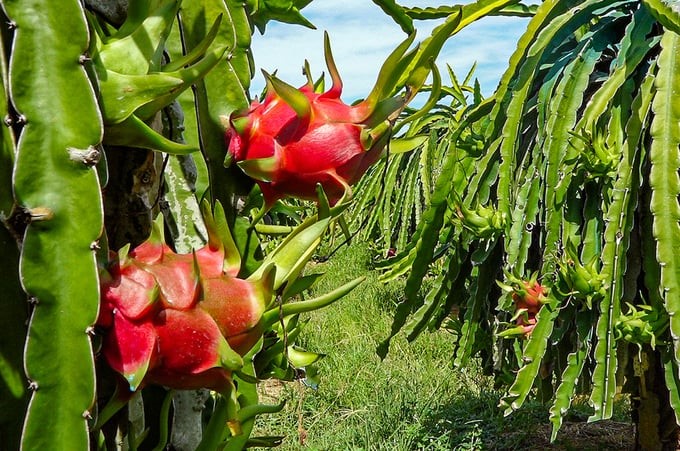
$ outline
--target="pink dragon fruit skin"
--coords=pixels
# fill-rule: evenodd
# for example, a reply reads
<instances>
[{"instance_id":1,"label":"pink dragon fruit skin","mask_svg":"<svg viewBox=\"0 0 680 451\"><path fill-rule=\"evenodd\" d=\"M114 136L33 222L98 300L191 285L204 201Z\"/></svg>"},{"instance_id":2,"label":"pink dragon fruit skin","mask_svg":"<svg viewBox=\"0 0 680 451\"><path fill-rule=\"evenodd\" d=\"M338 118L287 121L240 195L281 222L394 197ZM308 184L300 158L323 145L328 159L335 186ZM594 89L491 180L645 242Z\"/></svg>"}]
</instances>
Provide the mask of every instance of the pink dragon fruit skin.
<instances>
[{"instance_id":1,"label":"pink dragon fruit skin","mask_svg":"<svg viewBox=\"0 0 680 451\"><path fill-rule=\"evenodd\" d=\"M269 295L261 287L249 281L235 278L217 277L203 280L202 286L203 292L203 298L201 302L201 309L208 313L215 321L221 333L228 338L229 345L237 352L242 355L250 349L260 337L262 316L265 310L265 304L260 300ZM225 308L225 300L228 300L228 308Z\"/></svg>"},{"instance_id":2,"label":"pink dragon fruit skin","mask_svg":"<svg viewBox=\"0 0 680 451\"><path fill-rule=\"evenodd\" d=\"M387 128L371 135L371 125L385 121L389 115L398 113L404 105L403 101L389 102L378 109L375 99L366 100L353 106L347 105L341 100L342 82L336 71L328 44L326 48L327 63L333 80L332 88L323 93L316 93L311 82L297 89L267 74L268 87L266 96L262 103L255 100L247 111L232 113L226 135L229 157L239 163L240 168L257 182L265 198L265 206L270 206L277 200L288 196L312 200L317 199L317 184L321 185L330 202L334 205L349 190L349 186L357 182L369 167L379 159L387 140Z\"/></svg>"},{"instance_id":3,"label":"pink dragon fruit skin","mask_svg":"<svg viewBox=\"0 0 680 451\"><path fill-rule=\"evenodd\" d=\"M271 297L271 278L267 276L255 281L238 279L224 267L224 249L208 245L191 254L177 254L155 236L127 254L113 260L103 275L101 284L102 304L97 324L104 332L102 355L109 365L127 380L132 391L146 384L159 384L178 389L211 388L219 391L228 385L232 370L238 368L241 358L260 338L262 331L260 325L265 308Z\"/></svg>"},{"instance_id":4,"label":"pink dragon fruit skin","mask_svg":"<svg viewBox=\"0 0 680 451\"><path fill-rule=\"evenodd\" d=\"M233 127L228 130L229 151L236 161L263 159L274 157L275 163L270 172L256 179L269 205L279 198L290 196L306 199L316 199L316 184L321 183L331 203L337 201L344 193L347 186L356 182L370 165L380 157L380 149L364 149L361 137L364 126L357 121L365 107L361 105L350 107L339 100L339 90L332 89L324 94L316 94L310 86L304 86L299 91L308 99L311 109L310 117L304 118L298 117L292 107L274 92L270 92L262 103L255 101L245 116L249 121L239 134Z\"/></svg>"}]
</instances>

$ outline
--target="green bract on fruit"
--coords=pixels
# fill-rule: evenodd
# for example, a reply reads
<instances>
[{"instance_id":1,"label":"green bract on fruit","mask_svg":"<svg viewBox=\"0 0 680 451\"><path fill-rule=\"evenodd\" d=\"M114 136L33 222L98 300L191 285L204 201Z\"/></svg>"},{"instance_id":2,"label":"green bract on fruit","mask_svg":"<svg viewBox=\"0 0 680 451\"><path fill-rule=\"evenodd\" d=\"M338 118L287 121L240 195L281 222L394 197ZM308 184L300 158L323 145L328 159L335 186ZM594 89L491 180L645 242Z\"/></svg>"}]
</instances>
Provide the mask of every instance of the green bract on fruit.
<instances>
[{"instance_id":1,"label":"green bract on fruit","mask_svg":"<svg viewBox=\"0 0 680 451\"><path fill-rule=\"evenodd\" d=\"M242 170L256 181L262 190L267 206L271 206L277 199L289 196L312 200L317 198L316 186L320 184L331 202L336 203L348 190L381 155L389 137L390 119L396 117L407 102L406 96L399 96L382 99L383 85L365 100L353 106L347 105L340 99L342 84L331 54L327 35L325 41L326 62L334 84L327 92L317 93L313 82L297 89L265 73L267 81L267 93L263 102L254 101L248 110L231 114L226 135L229 157L237 161Z\"/></svg>"},{"instance_id":2,"label":"green bract on fruit","mask_svg":"<svg viewBox=\"0 0 680 451\"><path fill-rule=\"evenodd\" d=\"M225 264L225 248L215 239L192 254L176 254L163 240L161 220L154 223L154 232L148 240L128 253L126 248L112 261L102 276L102 306L97 324L105 331L102 353L109 365L127 379L131 390L135 390L143 384L154 383L180 389L190 389L204 387L220 390L230 381L231 371L240 369L243 355L260 339L262 332L262 316L272 296L273 271L265 271L259 280L247 280L236 278L237 270Z\"/></svg>"}]
</instances>

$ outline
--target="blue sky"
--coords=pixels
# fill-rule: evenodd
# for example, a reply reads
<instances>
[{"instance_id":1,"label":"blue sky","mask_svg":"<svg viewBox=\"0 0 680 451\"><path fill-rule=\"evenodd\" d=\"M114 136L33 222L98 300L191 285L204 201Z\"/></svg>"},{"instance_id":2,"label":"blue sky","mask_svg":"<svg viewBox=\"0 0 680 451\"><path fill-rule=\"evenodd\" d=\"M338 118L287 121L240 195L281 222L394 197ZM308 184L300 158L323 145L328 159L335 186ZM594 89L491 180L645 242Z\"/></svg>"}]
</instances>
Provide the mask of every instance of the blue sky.
<instances>
[{"instance_id":1,"label":"blue sky","mask_svg":"<svg viewBox=\"0 0 680 451\"><path fill-rule=\"evenodd\" d=\"M303 85L305 81L301 69L305 59L309 60L313 73L317 75L326 70L323 55L323 31L328 31L334 56L345 86L343 100L350 102L366 95L372 87L380 67L387 55L406 37L397 24L370 0L315 0L301 12L316 26L318 30L311 30L301 26L269 22L265 35L254 33L252 47L257 71L252 87L253 96L260 92L264 84L260 69L276 73L280 78L295 86ZM475 23L448 40L437 61L442 69L448 63L461 80L476 61L478 65L475 73L481 84L483 92L488 95L494 90L519 37L526 26L527 19L511 17L488 17ZM427 36L439 21L415 21L419 40ZM405 5L422 7L439 5L447 1L411 0L400 2Z\"/></svg>"}]
</instances>

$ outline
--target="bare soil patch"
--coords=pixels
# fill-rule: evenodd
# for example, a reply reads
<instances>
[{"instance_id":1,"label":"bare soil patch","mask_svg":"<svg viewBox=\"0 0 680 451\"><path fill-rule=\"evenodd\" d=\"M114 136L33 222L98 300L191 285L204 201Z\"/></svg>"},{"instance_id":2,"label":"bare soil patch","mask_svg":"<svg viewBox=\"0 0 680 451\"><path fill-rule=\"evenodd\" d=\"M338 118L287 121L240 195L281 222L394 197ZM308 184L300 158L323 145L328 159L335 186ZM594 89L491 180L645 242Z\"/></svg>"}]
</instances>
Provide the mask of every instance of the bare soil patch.
<instances>
[{"instance_id":1,"label":"bare soil patch","mask_svg":"<svg viewBox=\"0 0 680 451\"><path fill-rule=\"evenodd\" d=\"M536 450L569 451L575 450L584 451L604 450L619 451L635 450L635 429L632 423L607 420L592 423L580 422L564 422L555 442L550 444L551 425L547 424L536 425L532 443L520 444L512 450ZM516 434L525 438L527 433L518 431ZM511 442L506 435L503 440L504 444ZM505 449L500 447L490 449Z\"/></svg>"}]
</instances>

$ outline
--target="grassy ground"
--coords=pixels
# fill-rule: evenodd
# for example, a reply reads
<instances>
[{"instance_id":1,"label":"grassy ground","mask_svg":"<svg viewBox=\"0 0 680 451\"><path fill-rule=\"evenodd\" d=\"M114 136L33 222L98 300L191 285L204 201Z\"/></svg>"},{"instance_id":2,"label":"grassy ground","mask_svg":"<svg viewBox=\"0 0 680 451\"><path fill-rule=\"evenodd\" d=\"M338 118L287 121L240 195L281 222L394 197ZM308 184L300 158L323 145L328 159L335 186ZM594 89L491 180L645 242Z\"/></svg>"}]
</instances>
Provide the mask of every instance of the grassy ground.
<instances>
[{"instance_id":1,"label":"grassy ground","mask_svg":"<svg viewBox=\"0 0 680 451\"><path fill-rule=\"evenodd\" d=\"M557 442L553 446L548 443L550 432L547 409L533 403L505 419L497 406L501 393L493 389L492 380L484 376L473 366L460 370L451 368L452 343L446 332L425 334L409 345L401 336L394 339L388 357L382 362L375 353L376 344L388 335L393 310L403 288L398 284L385 286L377 282L375 274L368 272L371 258L366 246L356 245L344 249L313 270L327 273L318 283L317 292L324 293L358 276L368 274L368 279L348 296L322 311L313 313L305 330L302 344L309 350L329 353L319 364L321 383L316 391L298 382L286 384L265 383L261 388L262 394L274 402L282 397L289 401L280 414L263 416L258 421L254 435L286 435L282 450L442 450L629 449L633 430L628 422L604 422L588 425L582 422L589 412L577 408L572 418L580 421L566 424Z\"/></svg>"}]
</instances>

